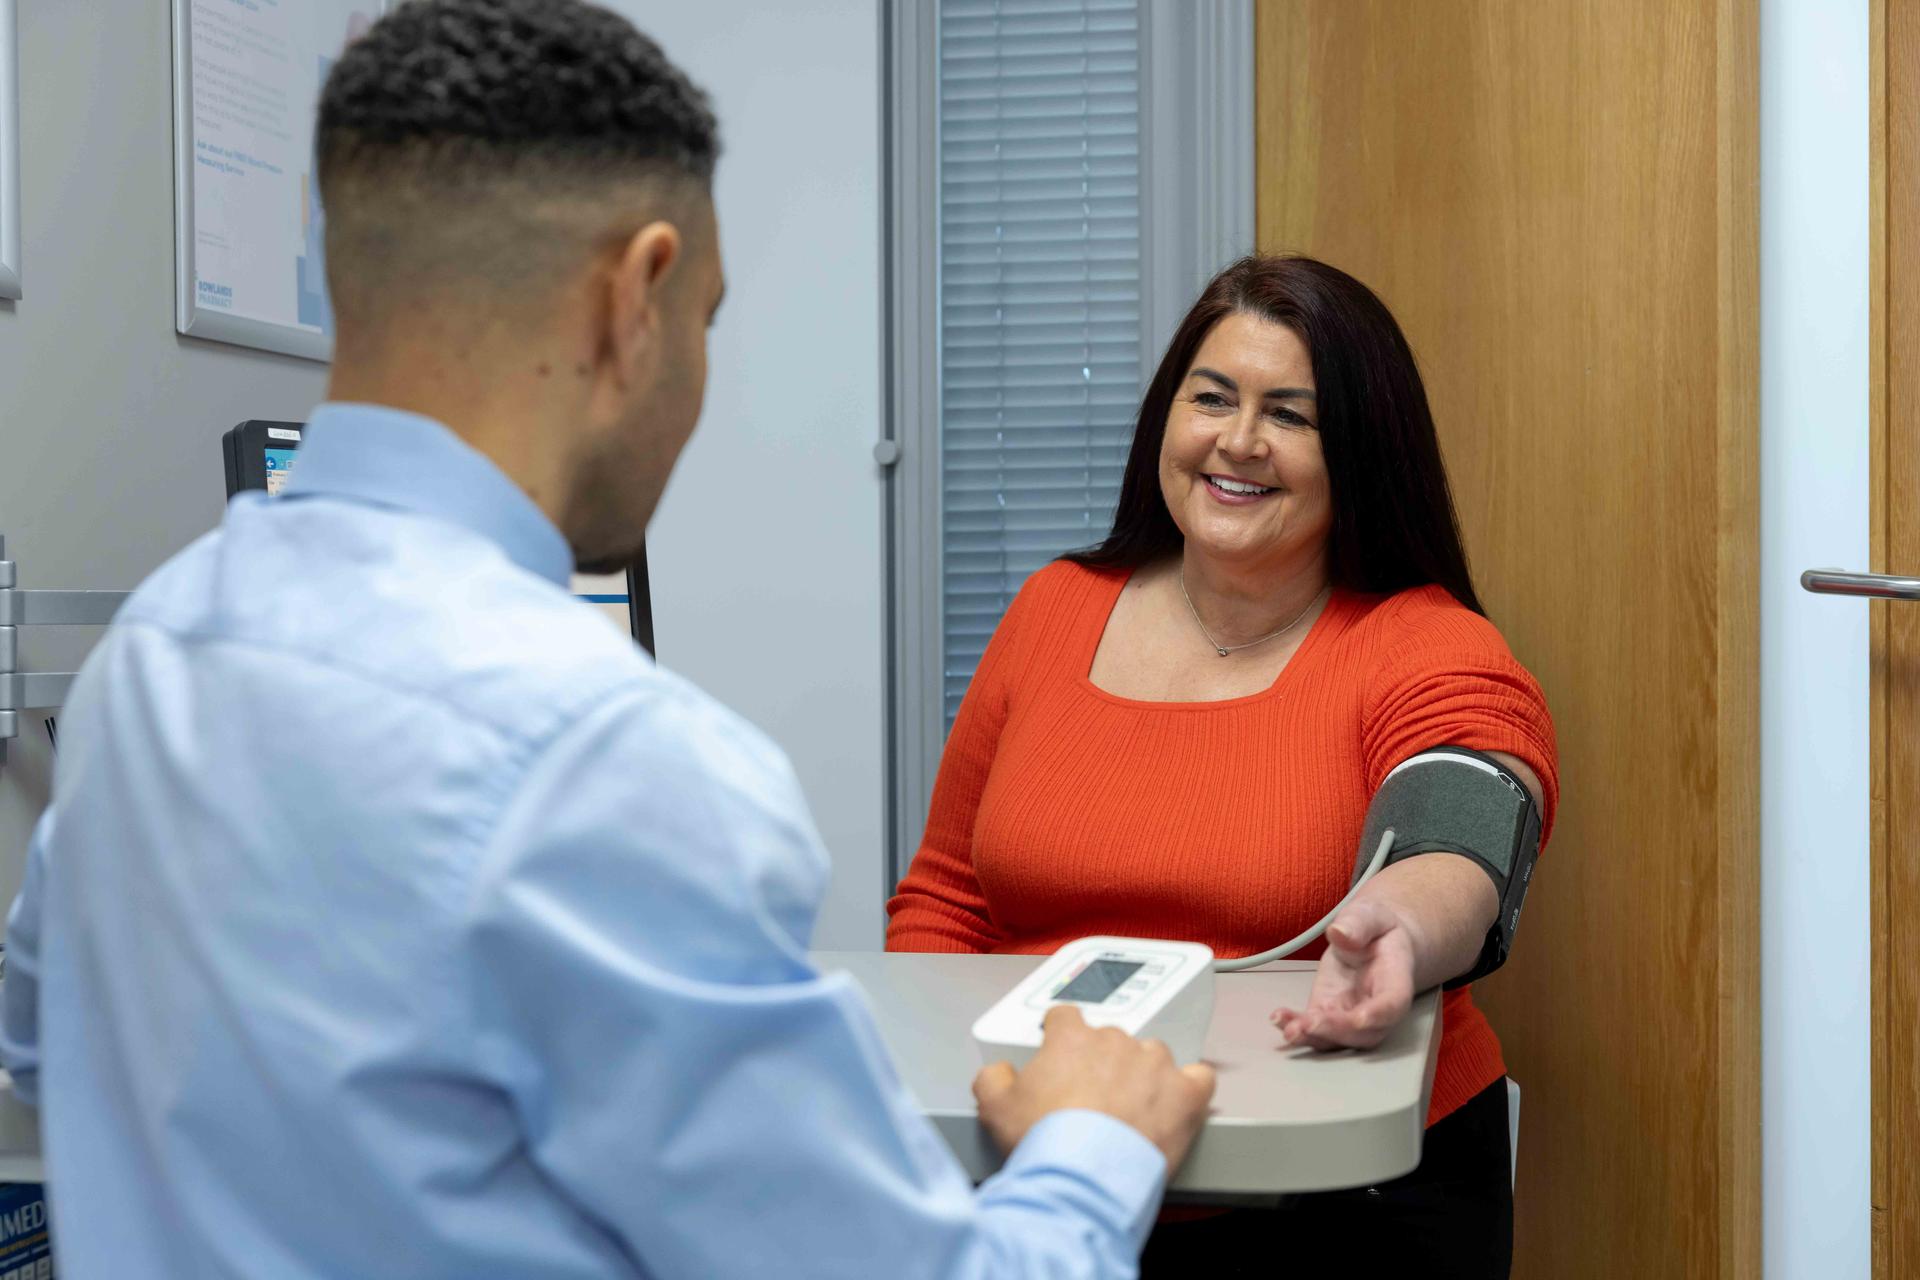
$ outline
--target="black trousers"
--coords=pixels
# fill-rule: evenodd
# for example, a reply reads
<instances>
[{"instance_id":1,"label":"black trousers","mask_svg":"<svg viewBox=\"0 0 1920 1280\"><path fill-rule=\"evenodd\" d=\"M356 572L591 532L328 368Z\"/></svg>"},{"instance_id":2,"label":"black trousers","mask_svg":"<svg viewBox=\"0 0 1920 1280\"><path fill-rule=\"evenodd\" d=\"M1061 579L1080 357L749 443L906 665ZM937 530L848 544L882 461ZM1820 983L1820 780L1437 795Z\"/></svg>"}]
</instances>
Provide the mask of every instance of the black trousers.
<instances>
[{"instance_id":1,"label":"black trousers","mask_svg":"<svg viewBox=\"0 0 1920 1280\"><path fill-rule=\"evenodd\" d=\"M1511 1265L1513 1205L1505 1080L1499 1080L1426 1131L1421 1164L1405 1177L1373 1187L1289 1196L1276 1208L1244 1208L1192 1222L1161 1223L1150 1237L1141 1262L1141 1280L1222 1277L1276 1277L1320 1274L1353 1277L1407 1275L1429 1280L1507 1280Z\"/></svg>"}]
</instances>

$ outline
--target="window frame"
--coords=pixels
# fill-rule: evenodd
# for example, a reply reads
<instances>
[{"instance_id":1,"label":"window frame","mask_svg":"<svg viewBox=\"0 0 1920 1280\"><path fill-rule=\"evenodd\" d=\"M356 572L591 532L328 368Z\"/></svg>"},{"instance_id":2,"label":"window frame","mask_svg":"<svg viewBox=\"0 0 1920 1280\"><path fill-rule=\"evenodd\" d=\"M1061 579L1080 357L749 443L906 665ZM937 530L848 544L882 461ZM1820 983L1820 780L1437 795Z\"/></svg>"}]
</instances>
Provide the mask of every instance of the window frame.
<instances>
[{"instance_id":1,"label":"window frame","mask_svg":"<svg viewBox=\"0 0 1920 1280\"><path fill-rule=\"evenodd\" d=\"M887 679L888 843L884 897L889 896L917 850L945 740L940 419L938 37L940 0L882 0L884 215L885 426L874 456L886 473ZM1143 377L1150 377L1169 336L1202 284L1225 263L1255 244L1253 0L1140 0Z\"/></svg>"}]
</instances>

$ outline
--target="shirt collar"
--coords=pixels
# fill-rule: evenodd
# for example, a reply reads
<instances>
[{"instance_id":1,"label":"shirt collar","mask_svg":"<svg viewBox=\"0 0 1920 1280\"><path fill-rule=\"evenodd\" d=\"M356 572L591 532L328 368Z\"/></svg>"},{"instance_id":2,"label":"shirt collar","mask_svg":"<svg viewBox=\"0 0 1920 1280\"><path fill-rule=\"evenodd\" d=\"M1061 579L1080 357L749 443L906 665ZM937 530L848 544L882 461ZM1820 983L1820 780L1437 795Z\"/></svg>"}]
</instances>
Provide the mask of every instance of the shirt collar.
<instances>
[{"instance_id":1,"label":"shirt collar","mask_svg":"<svg viewBox=\"0 0 1920 1280\"><path fill-rule=\"evenodd\" d=\"M498 544L514 563L565 588L570 582L574 558L562 534L543 511L489 459L431 418L377 405L337 402L320 405L309 419L284 497L323 495L361 501L438 518L462 526Z\"/></svg>"}]
</instances>

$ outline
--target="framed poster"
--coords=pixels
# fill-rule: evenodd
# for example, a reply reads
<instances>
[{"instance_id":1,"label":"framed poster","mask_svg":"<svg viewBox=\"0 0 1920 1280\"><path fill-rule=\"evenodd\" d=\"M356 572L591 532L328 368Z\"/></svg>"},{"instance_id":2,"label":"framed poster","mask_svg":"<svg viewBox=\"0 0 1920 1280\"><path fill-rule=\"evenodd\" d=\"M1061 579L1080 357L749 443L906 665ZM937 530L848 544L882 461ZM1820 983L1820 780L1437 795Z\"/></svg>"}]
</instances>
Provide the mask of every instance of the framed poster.
<instances>
[{"instance_id":1,"label":"framed poster","mask_svg":"<svg viewBox=\"0 0 1920 1280\"><path fill-rule=\"evenodd\" d=\"M322 237L324 225L313 168L313 132L318 95L337 53L385 12L391 0L173 0L174 66L177 328L182 334L325 361L332 355L333 320L325 289Z\"/></svg>"},{"instance_id":2,"label":"framed poster","mask_svg":"<svg viewBox=\"0 0 1920 1280\"><path fill-rule=\"evenodd\" d=\"M21 298L19 164L17 23L14 0L0 0L0 298L17 299Z\"/></svg>"}]
</instances>

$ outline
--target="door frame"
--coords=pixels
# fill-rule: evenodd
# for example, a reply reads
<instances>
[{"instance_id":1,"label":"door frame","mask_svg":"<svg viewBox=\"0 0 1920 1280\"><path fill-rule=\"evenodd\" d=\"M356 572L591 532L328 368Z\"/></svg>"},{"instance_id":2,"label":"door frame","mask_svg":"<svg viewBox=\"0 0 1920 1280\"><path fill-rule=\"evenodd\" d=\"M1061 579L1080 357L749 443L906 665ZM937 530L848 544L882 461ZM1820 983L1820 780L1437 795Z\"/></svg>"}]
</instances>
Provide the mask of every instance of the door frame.
<instances>
[{"instance_id":1,"label":"door frame","mask_svg":"<svg viewBox=\"0 0 1920 1280\"><path fill-rule=\"evenodd\" d=\"M1912 923L1920 905L1920 842L1911 833L1920 816L1920 614L1876 600L1871 614L1871 854L1870 875L1872 1144L1871 1149L1872 1251L1875 1280L1920 1275L1920 1012L1920 930ZM1870 115L1870 534L1872 567L1881 572L1911 573L1920 562L1920 361L1913 352L1920 330L1920 70L1920 5L1872 0Z\"/></svg>"}]
</instances>

